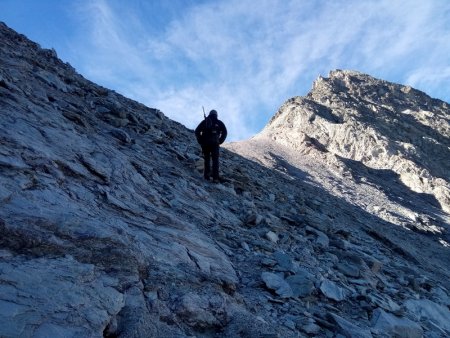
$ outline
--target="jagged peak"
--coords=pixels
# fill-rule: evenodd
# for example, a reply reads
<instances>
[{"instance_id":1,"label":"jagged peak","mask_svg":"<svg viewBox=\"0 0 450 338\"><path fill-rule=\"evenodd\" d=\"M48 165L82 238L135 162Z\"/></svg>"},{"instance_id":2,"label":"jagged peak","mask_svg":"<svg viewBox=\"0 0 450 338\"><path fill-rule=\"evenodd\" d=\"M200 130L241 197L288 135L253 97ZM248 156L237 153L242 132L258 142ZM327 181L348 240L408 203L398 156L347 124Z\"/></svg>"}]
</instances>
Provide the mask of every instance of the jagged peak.
<instances>
[{"instance_id":1,"label":"jagged peak","mask_svg":"<svg viewBox=\"0 0 450 338\"><path fill-rule=\"evenodd\" d=\"M270 121L262 133L290 145L295 149L299 149L306 145L304 135L318 140L330 153L361 162L374 168L393 169L412 190L424 192L434 195L444 210L450 211L450 190L448 186L450 169L448 158L450 127L450 112L447 104L411 87L382 80L360 72L351 70L335 70L330 72L329 78L319 77L314 83L313 88L306 97L295 97L286 101ZM445 180L445 184L439 183L441 179Z\"/></svg>"},{"instance_id":2,"label":"jagged peak","mask_svg":"<svg viewBox=\"0 0 450 338\"><path fill-rule=\"evenodd\" d=\"M337 69L329 72L328 77L319 76L313 83L312 89L308 95L309 96L313 96L315 92L319 91L322 96L326 90L332 92L347 91L352 88L357 87L395 85L384 80L378 79L372 76L358 71L352 70L343 70Z\"/></svg>"},{"instance_id":3,"label":"jagged peak","mask_svg":"<svg viewBox=\"0 0 450 338\"><path fill-rule=\"evenodd\" d=\"M449 105L445 102L431 97L424 92L407 85L397 83L377 78L368 74L354 70L343 70L337 69L329 72L328 77L319 76L313 83L312 89L307 95L308 98L315 99L326 96L336 94L340 94L344 93L356 96L370 96L374 97L393 96L393 97L404 96L410 99L415 98L415 101L425 101L429 104L432 100L434 104L439 104L446 108Z\"/></svg>"},{"instance_id":4,"label":"jagged peak","mask_svg":"<svg viewBox=\"0 0 450 338\"><path fill-rule=\"evenodd\" d=\"M326 80L324 81L335 79L375 79L375 78L368 74L366 74L362 72L354 70L347 70L335 69L329 71L328 77L324 77L320 75L318 77L314 82L320 82Z\"/></svg>"}]
</instances>

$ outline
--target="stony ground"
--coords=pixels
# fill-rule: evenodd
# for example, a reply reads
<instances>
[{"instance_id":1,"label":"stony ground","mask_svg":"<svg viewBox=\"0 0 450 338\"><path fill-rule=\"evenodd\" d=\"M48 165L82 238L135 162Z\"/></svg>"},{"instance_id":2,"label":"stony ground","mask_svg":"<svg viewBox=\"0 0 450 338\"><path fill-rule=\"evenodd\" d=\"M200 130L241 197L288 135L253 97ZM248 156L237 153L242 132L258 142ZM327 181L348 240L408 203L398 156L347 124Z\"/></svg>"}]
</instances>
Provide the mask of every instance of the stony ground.
<instances>
[{"instance_id":1,"label":"stony ground","mask_svg":"<svg viewBox=\"0 0 450 338\"><path fill-rule=\"evenodd\" d=\"M299 157L288 146L276 144L264 135L241 144L230 144L222 152L223 184L213 184L202 179L199 152L193 132L168 119L156 109L151 109L88 81L58 59L54 51L45 50L0 24L0 204L0 337L390 337L440 337L450 334L448 216L424 194L412 193L399 184L388 191L387 176L359 167L359 163L327 158L317 145Z\"/></svg>"}]
</instances>

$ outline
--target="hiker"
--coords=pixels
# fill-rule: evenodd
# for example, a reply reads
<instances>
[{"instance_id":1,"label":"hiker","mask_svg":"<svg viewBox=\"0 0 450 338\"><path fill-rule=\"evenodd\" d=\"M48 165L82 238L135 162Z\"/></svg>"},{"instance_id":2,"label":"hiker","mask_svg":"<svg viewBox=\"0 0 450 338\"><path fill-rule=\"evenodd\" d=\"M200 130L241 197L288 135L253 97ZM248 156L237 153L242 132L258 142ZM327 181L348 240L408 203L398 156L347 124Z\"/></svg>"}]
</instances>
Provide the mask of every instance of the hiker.
<instances>
[{"instance_id":1,"label":"hiker","mask_svg":"<svg viewBox=\"0 0 450 338\"><path fill-rule=\"evenodd\" d=\"M211 172L210 163L212 159L212 177L214 183L219 183L219 147L225 140L227 136L227 130L223 122L218 119L218 114L216 110L211 110L208 116L199 124L195 130L195 134L198 142L201 145L204 158L204 178L209 181Z\"/></svg>"}]
</instances>

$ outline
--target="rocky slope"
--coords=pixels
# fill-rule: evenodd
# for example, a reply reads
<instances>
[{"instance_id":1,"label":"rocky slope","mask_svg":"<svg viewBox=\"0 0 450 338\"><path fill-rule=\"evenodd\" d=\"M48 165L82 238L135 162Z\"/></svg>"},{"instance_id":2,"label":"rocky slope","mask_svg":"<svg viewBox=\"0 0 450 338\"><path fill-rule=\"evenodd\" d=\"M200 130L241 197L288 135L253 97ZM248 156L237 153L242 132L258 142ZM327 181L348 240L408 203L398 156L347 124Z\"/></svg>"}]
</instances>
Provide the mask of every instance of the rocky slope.
<instances>
[{"instance_id":1,"label":"rocky slope","mask_svg":"<svg viewBox=\"0 0 450 338\"><path fill-rule=\"evenodd\" d=\"M369 168L380 170L388 170L398 175L401 182L415 192L434 195L444 211L450 212L450 106L445 102L431 98L424 93L409 87L387 82L353 71L338 71L330 72L329 78L320 78L314 82L312 91L305 97L296 97L287 101L272 119L263 133L278 142L294 148L300 148L305 145L305 139L308 138L337 157L357 161Z\"/></svg>"},{"instance_id":2,"label":"rocky slope","mask_svg":"<svg viewBox=\"0 0 450 338\"><path fill-rule=\"evenodd\" d=\"M358 161L329 156L317 142L310 142L308 155L298 157L293 149L262 135L252 141L228 145L240 153L224 150L222 170L227 183L215 185L203 181L199 167L199 150L192 131L168 119L159 110L149 108L86 80L71 67L58 59L54 51L42 48L0 23L0 337L331 337L444 336L450 333L448 217L428 195L414 193L399 183L388 192L390 173L383 175ZM380 205L376 212L370 208L372 200ZM423 206L414 206L417 201L425 202ZM403 217L409 209L408 221Z\"/></svg>"}]
</instances>

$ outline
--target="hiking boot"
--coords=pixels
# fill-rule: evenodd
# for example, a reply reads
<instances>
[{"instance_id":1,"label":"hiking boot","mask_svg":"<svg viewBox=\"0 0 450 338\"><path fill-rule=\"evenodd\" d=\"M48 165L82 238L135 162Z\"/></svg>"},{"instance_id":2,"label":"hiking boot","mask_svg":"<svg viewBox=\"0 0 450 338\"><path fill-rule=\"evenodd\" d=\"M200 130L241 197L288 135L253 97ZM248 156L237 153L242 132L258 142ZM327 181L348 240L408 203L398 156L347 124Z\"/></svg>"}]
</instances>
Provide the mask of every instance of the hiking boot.
<instances>
[{"instance_id":1,"label":"hiking boot","mask_svg":"<svg viewBox=\"0 0 450 338\"><path fill-rule=\"evenodd\" d=\"M213 183L220 183L220 180L218 178L214 178L213 181Z\"/></svg>"}]
</instances>

